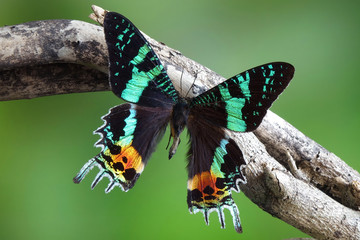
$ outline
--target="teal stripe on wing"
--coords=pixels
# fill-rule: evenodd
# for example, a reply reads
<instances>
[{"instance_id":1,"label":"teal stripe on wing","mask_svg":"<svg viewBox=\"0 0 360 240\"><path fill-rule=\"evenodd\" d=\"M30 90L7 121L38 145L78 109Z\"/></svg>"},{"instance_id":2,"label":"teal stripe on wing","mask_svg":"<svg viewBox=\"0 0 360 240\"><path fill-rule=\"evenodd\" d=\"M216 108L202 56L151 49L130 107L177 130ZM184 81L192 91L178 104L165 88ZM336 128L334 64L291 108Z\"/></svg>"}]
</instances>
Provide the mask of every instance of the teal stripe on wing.
<instances>
[{"instance_id":1,"label":"teal stripe on wing","mask_svg":"<svg viewBox=\"0 0 360 240\"><path fill-rule=\"evenodd\" d=\"M256 67L239 74L225 81L193 99L190 104L191 112L201 112L200 116L215 125L227 128L234 131L245 132L255 130L261 122L267 111L278 96L285 88L293 76L294 72L294 67L288 63L280 62L271 63Z\"/></svg>"}]
</instances>

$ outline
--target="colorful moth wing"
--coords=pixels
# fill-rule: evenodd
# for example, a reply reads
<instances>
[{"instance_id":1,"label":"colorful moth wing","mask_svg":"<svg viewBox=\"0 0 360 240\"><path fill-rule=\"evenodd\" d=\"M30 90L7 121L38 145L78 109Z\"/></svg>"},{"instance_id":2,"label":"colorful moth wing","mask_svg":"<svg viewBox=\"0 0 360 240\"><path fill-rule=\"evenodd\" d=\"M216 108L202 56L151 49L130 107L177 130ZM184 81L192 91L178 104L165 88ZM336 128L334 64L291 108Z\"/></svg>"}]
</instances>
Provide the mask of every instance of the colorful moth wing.
<instances>
[{"instance_id":1,"label":"colorful moth wing","mask_svg":"<svg viewBox=\"0 0 360 240\"><path fill-rule=\"evenodd\" d=\"M229 209L233 217L234 226L237 232L242 232L238 209L232 198L231 191L240 192L239 182L247 183L241 171L242 167L246 164L242 153L235 141L226 134L224 128L241 132L252 131L258 127L271 104L286 87L294 74L294 67L288 63L276 62L267 64L248 70L229 79L193 99L183 99L179 97L166 72L150 45L138 29L128 19L117 13L107 11L104 21L104 31L109 53L109 79L112 90L117 96L129 102L113 108L103 119L106 123L96 131L102 137L95 145L101 147L103 151L85 164L73 181L78 184L95 165L101 169L92 185L92 189L105 176L111 180L105 192L111 191L117 185L124 191L131 189L141 174L157 144L163 136L167 125L170 121L171 136L174 140L169 152L169 158L175 153L180 140L180 135L186 125L190 136L190 148L188 154L188 174L187 201L190 213L202 212L208 225L211 211L217 211L222 228L225 226L224 208Z\"/></svg>"},{"instance_id":2,"label":"colorful moth wing","mask_svg":"<svg viewBox=\"0 0 360 240\"><path fill-rule=\"evenodd\" d=\"M238 209L231 195L231 190L238 192L240 191L238 184L240 182L246 183L246 179L241 172L241 168L246 164L241 151L235 142L225 134L224 130L207 122L197 112L191 111L188 121L188 128L190 136L190 147L188 155L189 164L188 169L189 174L187 203L191 213L202 212L204 215L206 223L209 224L209 214L213 211L217 211L222 228L225 228L225 217L223 212L224 208L229 209L233 217L233 223L236 231L240 233L242 231Z\"/></svg>"},{"instance_id":3,"label":"colorful moth wing","mask_svg":"<svg viewBox=\"0 0 360 240\"><path fill-rule=\"evenodd\" d=\"M109 12L105 15L104 26L105 37L109 53L109 77L112 90L117 96L129 102L144 106L160 107L166 105L172 104L178 100L178 95L163 66L149 44L137 28L126 18L118 13Z\"/></svg>"},{"instance_id":4,"label":"colorful moth wing","mask_svg":"<svg viewBox=\"0 0 360 240\"><path fill-rule=\"evenodd\" d=\"M293 66L287 63L273 62L248 70L229 79L191 100L188 124L191 146L189 153L188 205L191 212L203 212L207 224L209 212L218 211L220 223L223 228L225 224L223 210L225 208L229 209L233 217L234 226L237 232L242 232L238 210L231 196L231 190L240 192L238 182L247 182L240 169L246 164L241 151L235 142L229 138L221 127L240 132L253 131L259 126L268 109L278 96L285 88L293 76L294 70Z\"/></svg>"},{"instance_id":5,"label":"colorful moth wing","mask_svg":"<svg viewBox=\"0 0 360 240\"><path fill-rule=\"evenodd\" d=\"M263 65L246 71L231 78L216 86L195 98L191 101L190 106L194 111L201 112L201 116L214 124L214 125L224 127L234 131L245 132L255 130L261 122L267 111L278 96L286 87L292 78L294 73L294 67L288 63L280 62L275 62Z\"/></svg>"},{"instance_id":6,"label":"colorful moth wing","mask_svg":"<svg viewBox=\"0 0 360 240\"><path fill-rule=\"evenodd\" d=\"M160 108L141 107L134 104L123 104L111 109L109 113L103 117L105 124L94 132L101 135L101 139L95 145L102 147L101 153L89 161L80 171L78 175L74 178L74 182L79 183L92 168L95 164L100 170L92 185L92 189L105 176L110 179L110 183L105 191L108 192L112 190L114 186L120 186L123 191L127 191L133 187L136 181L144 169L146 164L157 144L163 136L170 116L170 109Z\"/></svg>"}]
</instances>

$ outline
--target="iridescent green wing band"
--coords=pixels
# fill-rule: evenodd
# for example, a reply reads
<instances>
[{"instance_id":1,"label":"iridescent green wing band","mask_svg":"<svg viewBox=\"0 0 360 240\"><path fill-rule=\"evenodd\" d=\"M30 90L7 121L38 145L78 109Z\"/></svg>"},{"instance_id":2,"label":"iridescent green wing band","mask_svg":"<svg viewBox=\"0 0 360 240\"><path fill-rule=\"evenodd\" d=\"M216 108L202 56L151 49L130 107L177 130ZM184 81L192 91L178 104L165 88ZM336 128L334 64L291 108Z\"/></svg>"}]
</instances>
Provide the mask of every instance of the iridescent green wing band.
<instances>
[{"instance_id":1,"label":"iridescent green wing band","mask_svg":"<svg viewBox=\"0 0 360 240\"><path fill-rule=\"evenodd\" d=\"M144 106L161 107L165 105L170 105L178 100L178 95L163 66L147 41L137 28L126 18L118 13L108 12L105 16L104 25L105 37L109 53L109 77L112 90L116 95L129 102L135 103Z\"/></svg>"},{"instance_id":2,"label":"iridescent green wing band","mask_svg":"<svg viewBox=\"0 0 360 240\"><path fill-rule=\"evenodd\" d=\"M85 164L73 181L77 183L81 182L93 166L98 166L100 170L92 185L93 189L101 179L106 176L111 180L105 192L111 191L115 186L119 186L122 190L127 191L132 188L141 174L157 144L163 136L170 117L170 109L146 107L138 106L134 104L127 103L112 108L108 114L103 117L105 124L94 132L102 137L95 145L102 148L102 152Z\"/></svg>"},{"instance_id":3,"label":"iridescent green wing band","mask_svg":"<svg viewBox=\"0 0 360 240\"><path fill-rule=\"evenodd\" d=\"M223 128L214 126L201 117L198 113L194 113L189 117L188 124L191 146L188 155L188 169L189 175L187 201L190 212L194 213L203 212L207 225L209 222L209 214L215 210L218 214L221 227L225 227L225 220L224 209L227 208L232 215L234 227L238 233L242 231L238 209L232 197L231 191L240 192L239 182L245 183L246 181L240 169L246 165L242 152L233 139L226 135Z\"/></svg>"},{"instance_id":4,"label":"iridescent green wing band","mask_svg":"<svg viewBox=\"0 0 360 240\"><path fill-rule=\"evenodd\" d=\"M211 122L215 125L224 127L234 131L245 132L255 130L261 122L267 111L278 96L286 87L293 76L294 72L294 67L287 63L279 62L275 62L253 68L235 76L229 79L200 95L192 100L190 105L192 111L201 112L201 116Z\"/></svg>"}]
</instances>

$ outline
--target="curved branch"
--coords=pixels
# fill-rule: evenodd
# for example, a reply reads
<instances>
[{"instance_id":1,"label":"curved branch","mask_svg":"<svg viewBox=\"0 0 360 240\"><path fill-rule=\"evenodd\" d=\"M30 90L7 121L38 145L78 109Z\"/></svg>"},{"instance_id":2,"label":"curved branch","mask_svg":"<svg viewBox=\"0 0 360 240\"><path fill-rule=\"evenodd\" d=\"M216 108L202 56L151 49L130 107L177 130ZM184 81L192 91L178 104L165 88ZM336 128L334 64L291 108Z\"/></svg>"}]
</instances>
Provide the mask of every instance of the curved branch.
<instances>
[{"instance_id":1,"label":"curved branch","mask_svg":"<svg viewBox=\"0 0 360 240\"><path fill-rule=\"evenodd\" d=\"M248 163L243 172L248 180L247 184L241 186L242 191L255 203L264 210L314 237L321 239L349 239L360 238L360 214L358 210L360 203L360 175L339 158L303 134L281 118L269 111L260 127L253 133L231 133L237 141L243 151ZM110 90L107 80L107 50L105 45L102 27L78 21L64 20L52 20L28 23L0 28L0 100L7 100L27 98L66 93ZM165 67L176 88L179 89L178 83L182 74L183 88L184 94L196 78L196 83L191 92L192 97L225 79L207 68L184 56L178 51L170 48L146 36ZM101 23L101 17L105 12L99 8L94 8L95 14L91 16Z\"/></svg>"},{"instance_id":2,"label":"curved branch","mask_svg":"<svg viewBox=\"0 0 360 240\"><path fill-rule=\"evenodd\" d=\"M107 79L107 74L86 66L82 65L66 63L56 63L54 64L49 64L29 66L25 66L8 70L4 70L0 72L0 80L1 84L0 91L0 100L10 100L32 98L50 95L83 92L88 92L110 90L110 89Z\"/></svg>"},{"instance_id":3,"label":"curved branch","mask_svg":"<svg viewBox=\"0 0 360 240\"><path fill-rule=\"evenodd\" d=\"M102 27L80 21L64 20L49 20L28 23L0 28L0 44L1 48L0 55L0 79L1 83L0 94L0 100L9 100L29 98L66 93L97 91L110 90L107 78L107 49L103 40L104 38Z\"/></svg>"}]
</instances>

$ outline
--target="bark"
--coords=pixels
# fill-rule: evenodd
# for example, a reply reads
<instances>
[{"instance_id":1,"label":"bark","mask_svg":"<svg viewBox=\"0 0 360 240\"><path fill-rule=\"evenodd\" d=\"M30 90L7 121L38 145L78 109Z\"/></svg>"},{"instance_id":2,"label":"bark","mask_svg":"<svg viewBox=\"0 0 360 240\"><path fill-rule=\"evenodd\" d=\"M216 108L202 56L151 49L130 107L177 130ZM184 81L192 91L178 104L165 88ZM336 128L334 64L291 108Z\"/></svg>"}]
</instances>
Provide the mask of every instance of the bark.
<instances>
[{"instance_id":1,"label":"bark","mask_svg":"<svg viewBox=\"0 0 360 240\"><path fill-rule=\"evenodd\" d=\"M241 185L241 190L256 204L264 210L315 238L322 239L360 239L360 214L358 210L360 203L360 175L338 157L307 137L291 125L269 110L260 127L254 133L230 133L237 141L248 163L243 170L248 183ZM84 22L72 20L53 20L33 22L0 28L0 101L31 98L56 94L110 90L107 78L107 52L102 27ZM176 88L182 90L183 96L195 81L188 96L195 96L225 79L209 69L184 56L180 52L152 39L145 35L165 67ZM91 17L101 24L104 10L95 6ZM182 77L182 87L178 85Z\"/></svg>"}]
</instances>

